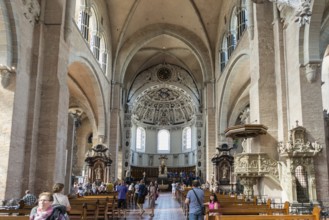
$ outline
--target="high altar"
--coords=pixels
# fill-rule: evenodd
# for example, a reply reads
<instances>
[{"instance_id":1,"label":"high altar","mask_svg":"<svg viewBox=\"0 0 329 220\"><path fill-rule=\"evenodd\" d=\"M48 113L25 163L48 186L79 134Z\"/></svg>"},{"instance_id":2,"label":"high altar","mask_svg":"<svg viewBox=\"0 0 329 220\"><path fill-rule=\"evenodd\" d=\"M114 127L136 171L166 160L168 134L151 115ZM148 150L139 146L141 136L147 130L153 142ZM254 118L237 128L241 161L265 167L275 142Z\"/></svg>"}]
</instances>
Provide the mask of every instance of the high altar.
<instances>
[{"instance_id":1,"label":"high altar","mask_svg":"<svg viewBox=\"0 0 329 220\"><path fill-rule=\"evenodd\" d=\"M160 158L159 156L159 160L161 160L159 167L159 178L167 178L167 171L166 160L169 159L165 156L161 156Z\"/></svg>"}]
</instances>

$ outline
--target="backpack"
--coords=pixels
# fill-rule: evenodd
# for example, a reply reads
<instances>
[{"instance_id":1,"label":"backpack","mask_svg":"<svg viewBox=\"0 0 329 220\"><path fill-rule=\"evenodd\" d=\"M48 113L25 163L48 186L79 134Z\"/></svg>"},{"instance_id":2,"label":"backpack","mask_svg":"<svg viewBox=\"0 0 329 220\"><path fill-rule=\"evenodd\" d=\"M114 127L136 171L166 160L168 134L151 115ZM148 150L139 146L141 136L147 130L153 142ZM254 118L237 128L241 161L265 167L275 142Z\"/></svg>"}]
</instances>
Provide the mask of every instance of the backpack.
<instances>
[{"instance_id":1,"label":"backpack","mask_svg":"<svg viewBox=\"0 0 329 220\"><path fill-rule=\"evenodd\" d=\"M143 196L147 196L148 192L148 190L146 186L144 185L142 193Z\"/></svg>"},{"instance_id":2,"label":"backpack","mask_svg":"<svg viewBox=\"0 0 329 220\"><path fill-rule=\"evenodd\" d=\"M66 212L66 208L65 206L56 204L56 205L51 206L53 207L53 211L51 215L46 219L48 220L69 220L69 217L67 213Z\"/></svg>"}]
</instances>

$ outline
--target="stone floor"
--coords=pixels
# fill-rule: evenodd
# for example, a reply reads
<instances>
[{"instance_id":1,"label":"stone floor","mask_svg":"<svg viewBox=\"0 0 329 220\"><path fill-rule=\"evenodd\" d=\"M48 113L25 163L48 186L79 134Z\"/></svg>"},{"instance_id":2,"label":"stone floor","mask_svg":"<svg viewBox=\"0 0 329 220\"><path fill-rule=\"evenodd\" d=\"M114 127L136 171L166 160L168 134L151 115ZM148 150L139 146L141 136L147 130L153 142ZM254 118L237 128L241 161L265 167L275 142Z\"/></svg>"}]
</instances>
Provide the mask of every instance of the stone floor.
<instances>
[{"instance_id":1,"label":"stone floor","mask_svg":"<svg viewBox=\"0 0 329 220\"><path fill-rule=\"evenodd\" d=\"M150 217L150 212L151 212L148 205L148 200L145 200L144 207L145 212L142 217L138 214L140 213L138 208L130 208L127 210L125 218L120 218L123 219L144 219L165 220L182 220L186 219L184 215L183 211L180 205L174 197L172 197L172 194L168 192L164 193L160 193L160 195L156 202L156 204L154 212L154 217Z\"/></svg>"}]
</instances>

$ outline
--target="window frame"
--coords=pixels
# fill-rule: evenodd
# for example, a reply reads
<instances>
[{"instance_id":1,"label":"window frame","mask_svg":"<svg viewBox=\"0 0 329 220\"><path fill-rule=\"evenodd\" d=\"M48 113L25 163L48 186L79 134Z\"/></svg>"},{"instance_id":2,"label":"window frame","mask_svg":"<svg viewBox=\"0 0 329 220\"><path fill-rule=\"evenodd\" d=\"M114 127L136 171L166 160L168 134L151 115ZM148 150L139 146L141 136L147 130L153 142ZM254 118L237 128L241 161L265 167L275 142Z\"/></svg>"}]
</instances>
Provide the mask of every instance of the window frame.
<instances>
[{"instance_id":1,"label":"window frame","mask_svg":"<svg viewBox=\"0 0 329 220\"><path fill-rule=\"evenodd\" d=\"M157 138L157 152L160 153L170 153L170 131L166 129L162 129L158 131ZM160 147L164 143L162 142L160 146L160 140L161 141L164 139L168 139L166 140L167 144L167 149L160 149ZM166 134L167 137L160 137L161 134Z\"/></svg>"}]
</instances>

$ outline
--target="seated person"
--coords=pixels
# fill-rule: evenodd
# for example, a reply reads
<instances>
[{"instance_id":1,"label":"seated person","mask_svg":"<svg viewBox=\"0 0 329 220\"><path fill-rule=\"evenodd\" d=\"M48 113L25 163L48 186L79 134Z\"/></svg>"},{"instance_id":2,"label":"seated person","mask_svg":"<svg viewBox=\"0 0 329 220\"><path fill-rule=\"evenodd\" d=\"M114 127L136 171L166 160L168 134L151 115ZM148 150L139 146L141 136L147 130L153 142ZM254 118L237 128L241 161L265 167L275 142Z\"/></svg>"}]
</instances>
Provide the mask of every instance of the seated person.
<instances>
[{"instance_id":1,"label":"seated person","mask_svg":"<svg viewBox=\"0 0 329 220\"><path fill-rule=\"evenodd\" d=\"M38 206L34 207L31 211L30 215L29 220L43 220L52 219L65 220L67 215L66 212L66 207L61 205L53 205L53 197L52 193L48 192L44 192L39 195L38 204Z\"/></svg>"},{"instance_id":2,"label":"seated person","mask_svg":"<svg viewBox=\"0 0 329 220\"><path fill-rule=\"evenodd\" d=\"M37 199L35 195L31 194L29 190L26 190L25 192L25 196L21 199L23 200L25 205L32 206L36 204Z\"/></svg>"},{"instance_id":3,"label":"seated person","mask_svg":"<svg viewBox=\"0 0 329 220\"><path fill-rule=\"evenodd\" d=\"M205 204L208 204L209 210L215 210L220 208L220 205L217 197L215 193L211 193L210 197L210 201L207 203ZM211 213L208 215L218 215L221 213Z\"/></svg>"}]
</instances>

